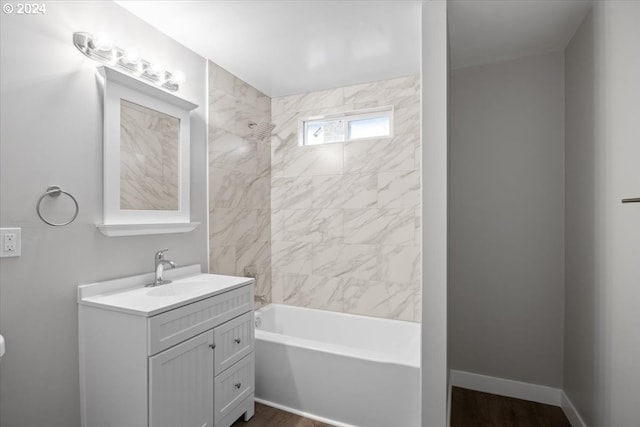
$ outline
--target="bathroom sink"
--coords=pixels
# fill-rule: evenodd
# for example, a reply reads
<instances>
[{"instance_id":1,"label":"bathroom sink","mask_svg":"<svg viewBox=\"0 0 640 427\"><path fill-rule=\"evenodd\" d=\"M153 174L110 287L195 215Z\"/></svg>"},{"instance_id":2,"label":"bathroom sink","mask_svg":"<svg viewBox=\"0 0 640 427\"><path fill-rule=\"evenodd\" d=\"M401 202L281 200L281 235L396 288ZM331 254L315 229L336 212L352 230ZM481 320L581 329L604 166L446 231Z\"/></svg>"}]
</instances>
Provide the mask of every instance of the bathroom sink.
<instances>
[{"instance_id":1,"label":"bathroom sink","mask_svg":"<svg viewBox=\"0 0 640 427\"><path fill-rule=\"evenodd\" d=\"M154 287L144 287L155 279L155 273L150 273L79 286L78 291L78 304L115 310L148 317L235 289L253 281L253 279L242 277L209 274L201 273L200 265L193 265L165 271L165 278L174 282Z\"/></svg>"},{"instance_id":2,"label":"bathroom sink","mask_svg":"<svg viewBox=\"0 0 640 427\"><path fill-rule=\"evenodd\" d=\"M203 281L177 281L172 283L158 286L152 288L146 292L146 295L156 297L170 297L194 293L199 293L211 288L211 283Z\"/></svg>"}]
</instances>

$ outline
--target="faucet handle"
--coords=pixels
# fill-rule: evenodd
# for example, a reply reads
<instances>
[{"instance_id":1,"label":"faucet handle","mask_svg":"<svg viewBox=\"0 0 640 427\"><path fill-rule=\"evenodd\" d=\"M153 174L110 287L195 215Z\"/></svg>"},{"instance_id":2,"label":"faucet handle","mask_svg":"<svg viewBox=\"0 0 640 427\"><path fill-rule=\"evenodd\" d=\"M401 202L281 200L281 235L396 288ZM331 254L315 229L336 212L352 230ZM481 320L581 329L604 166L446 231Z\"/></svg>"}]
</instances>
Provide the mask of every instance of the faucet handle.
<instances>
[{"instance_id":1,"label":"faucet handle","mask_svg":"<svg viewBox=\"0 0 640 427\"><path fill-rule=\"evenodd\" d=\"M156 260L160 260L164 259L164 252L165 254L168 250L168 248L166 248L161 250L157 252L156 251L155 258Z\"/></svg>"}]
</instances>

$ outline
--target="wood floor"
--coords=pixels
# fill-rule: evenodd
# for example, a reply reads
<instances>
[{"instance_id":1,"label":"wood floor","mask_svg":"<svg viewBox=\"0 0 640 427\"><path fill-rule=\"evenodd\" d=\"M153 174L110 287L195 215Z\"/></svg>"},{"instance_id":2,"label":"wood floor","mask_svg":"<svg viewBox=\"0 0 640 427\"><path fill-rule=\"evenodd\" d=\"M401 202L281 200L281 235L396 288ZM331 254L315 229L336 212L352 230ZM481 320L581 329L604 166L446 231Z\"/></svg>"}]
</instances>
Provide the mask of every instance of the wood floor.
<instances>
[{"instance_id":1,"label":"wood floor","mask_svg":"<svg viewBox=\"0 0 640 427\"><path fill-rule=\"evenodd\" d=\"M559 407L469 390L453 386L452 392L451 415L451 427L571 427L570 423ZM256 403L254 417L248 422L244 422L242 417L231 426L233 427L331 427L330 425L298 416L287 412ZM391 427L408 427L406 426L387 426Z\"/></svg>"},{"instance_id":2,"label":"wood floor","mask_svg":"<svg viewBox=\"0 0 640 427\"><path fill-rule=\"evenodd\" d=\"M233 424L232 427L331 427L330 425L298 416L284 411L257 403L255 405L255 415L248 422L244 422L242 417Z\"/></svg>"},{"instance_id":3,"label":"wood floor","mask_svg":"<svg viewBox=\"0 0 640 427\"><path fill-rule=\"evenodd\" d=\"M451 415L450 427L572 427L560 407L554 406L469 390L453 386L452 392Z\"/></svg>"}]
</instances>

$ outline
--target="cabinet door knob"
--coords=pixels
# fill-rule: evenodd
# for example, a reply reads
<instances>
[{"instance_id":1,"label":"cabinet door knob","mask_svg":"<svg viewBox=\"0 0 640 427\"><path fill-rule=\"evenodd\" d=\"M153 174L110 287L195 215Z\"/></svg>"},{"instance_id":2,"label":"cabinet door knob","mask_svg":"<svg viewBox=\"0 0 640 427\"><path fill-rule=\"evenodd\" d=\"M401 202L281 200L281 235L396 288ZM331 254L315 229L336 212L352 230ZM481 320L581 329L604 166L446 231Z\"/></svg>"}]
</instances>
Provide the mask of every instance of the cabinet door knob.
<instances>
[{"instance_id":1,"label":"cabinet door knob","mask_svg":"<svg viewBox=\"0 0 640 427\"><path fill-rule=\"evenodd\" d=\"M241 383L235 383L235 387L238 389L240 389L241 385Z\"/></svg>"},{"instance_id":2,"label":"cabinet door knob","mask_svg":"<svg viewBox=\"0 0 640 427\"><path fill-rule=\"evenodd\" d=\"M211 344L208 346L212 349L215 349L216 345L215 343Z\"/></svg>"},{"instance_id":3,"label":"cabinet door knob","mask_svg":"<svg viewBox=\"0 0 640 427\"><path fill-rule=\"evenodd\" d=\"M236 338L235 340L234 338L234 342L237 344L240 344L241 340L240 338Z\"/></svg>"}]
</instances>

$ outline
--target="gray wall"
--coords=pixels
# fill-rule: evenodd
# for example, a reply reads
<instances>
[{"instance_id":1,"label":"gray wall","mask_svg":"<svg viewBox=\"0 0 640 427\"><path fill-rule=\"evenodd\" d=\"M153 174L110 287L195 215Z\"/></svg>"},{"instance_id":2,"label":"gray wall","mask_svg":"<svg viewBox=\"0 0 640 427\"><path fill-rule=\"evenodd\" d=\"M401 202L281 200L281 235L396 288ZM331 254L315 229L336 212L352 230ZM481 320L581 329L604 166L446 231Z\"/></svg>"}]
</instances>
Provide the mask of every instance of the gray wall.
<instances>
[{"instance_id":1,"label":"gray wall","mask_svg":"<svg viewBox=\"0 0 640 427\"><path fill-rule=\"evenodd\" d=\"M451 105L450 174L449 298L450 368L486 375L554 387L562 385L564 248L563 243L564 188L563 53L551 53L545 55L456 70L451 73L450 100Z\"/></svg>"},{"instance_id":2,"label":"gray wall","mask_svg":"<svg viewBox=\"0 0 640 427\"><path fill-rule=\"evenodd\" d=\"M566 257L566 284L564 370L564 391L587 424L594 427L618 426L629 427L640 425L640 369L638 363L640 359L640 311L637 306L640 299L640 204L622 205L619 199L640 196L639 140L640 58L638 51L640 36L640 2L595 2L593 12L588 15L566 50Z\"/></svg>"},{"instance_id":3,"label":"gray wall","mask_svg":"<svg viewBox=\"0 0 640 427\"><path fill-rule=\"evenodd\" d=\"M566 273L565 288L564 390L591 426L595 418L595 380L594 375L596 360L594 312L591 308L595 306L596 258L595 198L596 172L595 168L594 97L593 12L590 12L565 50L565 187L566 197L565 208L566 228L565 269Z\"/></svg>"},{"instance_id":4,"label":"gray wall","mask_svg":"<svg viewBox=\"0 0 640 427\"><path fill-rule=\"evenodd\" d=\"M0 362L0 426L7 427L37 426L70 427L80 426L76 297L76 285L152 271L153 253L160 248L171 248L168 257L181 265L198 263L207 266L206 139L206 65L206 61L111 2L83 1L47 2L46 14L38 16L1 14L1 114L0 154L1 180L0 218L2 227L12 226L23 227L22 257L0 260L0 331L7 340L7 352ZM178 94L201 106L192 114L191 200L192 219L203 223L194 232L179 235L109 238L100 234L94 224L102 221L102 108L95 75L96 63L84 57L72 44L73 31L106 32L119 44L136 46L145 57L184 71L188 79ZM80 213L73 225L57 228L47 226L35 216L35 203L46 187L56 183L75 195L80 205Z\"/></svg>"}]
</instances>

